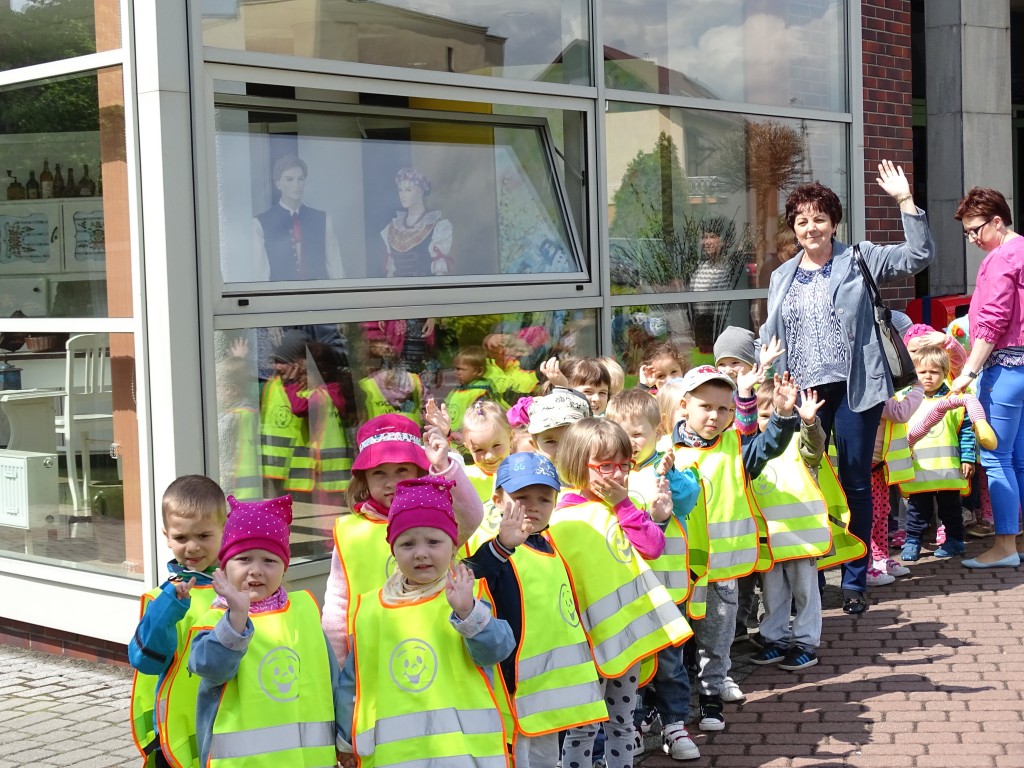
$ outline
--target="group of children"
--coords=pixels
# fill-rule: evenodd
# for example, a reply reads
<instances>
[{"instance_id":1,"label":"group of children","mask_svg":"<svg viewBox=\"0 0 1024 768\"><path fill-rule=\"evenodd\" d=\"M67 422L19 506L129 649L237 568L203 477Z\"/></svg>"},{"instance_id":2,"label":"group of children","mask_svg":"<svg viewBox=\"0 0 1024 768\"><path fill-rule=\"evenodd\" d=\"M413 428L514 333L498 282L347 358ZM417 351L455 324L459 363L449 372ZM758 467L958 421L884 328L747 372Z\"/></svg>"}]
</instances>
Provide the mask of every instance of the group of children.
<instances>
[{"instance_id":1,"label":"group of children","mask_svg":"<svg viewBox=\"0 0 1024 768\"><path fill-rule=\"evenodd\" d=\"M745 697L729 674L736 627L746 625L758 575L764 606L753 661L795 671L815 664L822 626L818 570L864 555L866 545L848 534L846 501L826 454L817 396L784 373L768 373L781 348L775 343L757 352L751 332L729 327L715 343L715 363L686 370L670 345L659 346L640 368L641 387L625 390L613 367L596 358L544 363L545 393L506 408L485 396L424 408L425 430L401 414L380 414L360 426L345 509L334 525L334 548L322 612L311 595L282 587L290 556L291 499L239 500L202 476L179 477L163 494L163 529L174 558L167 583L143 597L143 616L128 649L137 674L132 699L132 732L148 766L379 765L514 766L630 766L641 747L639 720L649 708L661 719L663 750L678 761L701 755L688 731L691 679L683 644L692 644L701 731L725 729L724 705ZM903 483L910 494L903 559L916 561L934 501L947 531L941 557L963 553L959 495L975 459L961 407L915 428L914 403L945 396L946 336L914 347L920 382L888 403L879 441L879 483ZM891 574L887 540L873 549L876 570ZM456 437L473 463L467 466L450 445ZM472 388L474 369L459 373Z\"/></svg>"}]
</instances>

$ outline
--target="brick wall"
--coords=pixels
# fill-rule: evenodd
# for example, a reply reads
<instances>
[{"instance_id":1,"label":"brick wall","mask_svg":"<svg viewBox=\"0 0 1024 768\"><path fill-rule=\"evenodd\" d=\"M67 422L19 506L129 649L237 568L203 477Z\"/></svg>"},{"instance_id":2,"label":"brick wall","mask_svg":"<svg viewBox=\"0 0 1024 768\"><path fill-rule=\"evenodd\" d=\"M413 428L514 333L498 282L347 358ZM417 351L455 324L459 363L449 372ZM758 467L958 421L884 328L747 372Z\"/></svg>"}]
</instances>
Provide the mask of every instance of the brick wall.
<instances>
[{"instance_id":1,"label":"brick wall","mask_svg":"<svg viewBox=\"0 0 1024 768\"><path fill-rule=\"evenodd\" d=\"M86 660L128 666L126 645L12 620L4 619L0 628L0 644L7 645Z\"/></svg>"},{"instance_id":2,"label":"brick wall","mask_svg":"<svg viewBox=\"0 0 1024 768\"><path fill-rule=\"evenodd\" d=\"M862 37L865 164L864 169L866 228L866 239L880 243L900 242L904 239L898 207L877 185L877 165L881 159L887 158L902 166L909 178L912 174L911 38L910 0L862 0ZM915 295L914 278L882 285L882 296L895 308L903 308Z\"/></svg>"}]
</instances>

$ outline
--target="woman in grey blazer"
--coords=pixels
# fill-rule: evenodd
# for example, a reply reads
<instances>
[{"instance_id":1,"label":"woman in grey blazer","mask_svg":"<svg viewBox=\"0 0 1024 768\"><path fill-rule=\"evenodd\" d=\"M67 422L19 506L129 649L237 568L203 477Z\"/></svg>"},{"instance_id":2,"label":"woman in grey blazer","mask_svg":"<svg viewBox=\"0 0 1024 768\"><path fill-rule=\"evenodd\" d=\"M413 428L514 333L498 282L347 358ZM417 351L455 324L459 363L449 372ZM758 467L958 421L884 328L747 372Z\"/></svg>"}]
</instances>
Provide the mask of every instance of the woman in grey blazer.
<instances>
[{"instance_id":1,"label":"woman in grey blazer","mask_svg":"<svg viewBox=\"0 0 1024 768\"><path fill-rule=\"evenodd\" d=\"M819 412L824 430L835 442L838 458L838 474L851 510L850 531L865 543L869 541L872 513L870 479L872 452L884 402L893 394L892 377L880 347L869 291L855 262L853 248L835 239L835 232L842 218L842 206L833 191L817 182L796 187L786 202L786 222L794 231L802 251L774 271L770 281L766 320L759 331L762 345L778 337L786 350L776 364L777 371L789 370L802 388L814 388L826 404ZM862 256L877 284L919 273L935 259L935 249L924 212L917 208L902 168L887 160L879 164L877 182L900 206L906 243L884 247L870 242L859 243ZM868 606L865 599L868 553L861 558L843 565L843 610L849 614L862 614Z\"/></svg>"}]
</instances>

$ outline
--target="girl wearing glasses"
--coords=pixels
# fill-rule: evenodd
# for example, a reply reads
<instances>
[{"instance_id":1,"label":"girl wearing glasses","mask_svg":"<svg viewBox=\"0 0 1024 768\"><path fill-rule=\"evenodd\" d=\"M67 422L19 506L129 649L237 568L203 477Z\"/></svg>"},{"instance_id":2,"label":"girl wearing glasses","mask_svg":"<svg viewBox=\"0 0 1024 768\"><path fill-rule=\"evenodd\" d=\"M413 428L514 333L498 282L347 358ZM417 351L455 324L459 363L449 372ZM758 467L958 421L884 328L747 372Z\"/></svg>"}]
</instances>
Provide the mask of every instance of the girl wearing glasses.
<instances>
[{"instance_id":1,"label":"girl wearing glasses","mask_svg":"<svg viewBox=\"0 0 1024 768\"><path fill-rule=\"evenodd\" d=\"M642 660L664 648L682 644L693 632L647 561L660 557L666 540L660 527L628 499L628 476L633 466L631 441L621 426L605 419L585 418L569 426L560 442L555 461L562 482L571 489L563 494L550 521L549 537L568 570L576 610L591 647L608 707L609 721L604 725L606 742L605 755L609 768L632 767L635 747L633 717ZM589 765L598 728L596 723L570 728L563 744L562 765ZM672 503L666 482L650 503L652 514L663 517L671 513Z\"/></svg>"}]
</instances>

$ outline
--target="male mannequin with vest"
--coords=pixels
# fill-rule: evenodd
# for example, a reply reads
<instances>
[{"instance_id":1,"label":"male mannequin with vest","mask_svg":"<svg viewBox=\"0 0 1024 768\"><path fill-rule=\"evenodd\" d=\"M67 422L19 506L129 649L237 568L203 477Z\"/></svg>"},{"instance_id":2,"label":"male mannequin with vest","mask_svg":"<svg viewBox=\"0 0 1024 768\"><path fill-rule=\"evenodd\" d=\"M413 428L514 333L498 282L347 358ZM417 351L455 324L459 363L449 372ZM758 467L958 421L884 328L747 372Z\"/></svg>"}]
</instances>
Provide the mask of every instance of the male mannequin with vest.
<instances>
[{"instance_id":1,"label":"male mannequin with vest","mask_svg":"<svg viewBox=\"0 0 1024 768\"><path fill-rule=\"evenodd\" d=\"M729 376L706 364L689 370L683 378L682 420L674 428L673 438L676 468L696 467L702 478L702 492L686 523L693 590L687 608L693 622L699 665L698 680L701 730L716 731L725 729L721 693L731 666L730 651L734 637L737 608L737 579L753 572L758 564L758 539L764 524L749 493L749 481L758 477L769 461L783 453L800 421L794 410L796 386L787 376L776 381L776 409L763 433L742 437L732 426L735 410L735 384Z\"/></svg>"},{"instance_id":2,"label":"male mannequin with vest","mask_svg":"<svg viewBox=\"0 0 1024 768\"><path fill-rule=\"evenodd\" d=\"M308 170L305 161L294 155L286 155L275 162L273 169L273 183L279 194L279 201L253 219L253 229L255 262L252 278L255 282L336 279L344 277L340 248L331 219L326 212L303 205L303 198Z\"/></svg>"}]
</instances>

